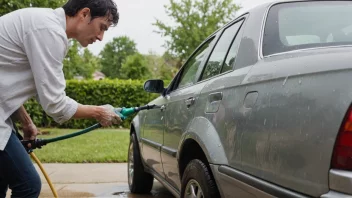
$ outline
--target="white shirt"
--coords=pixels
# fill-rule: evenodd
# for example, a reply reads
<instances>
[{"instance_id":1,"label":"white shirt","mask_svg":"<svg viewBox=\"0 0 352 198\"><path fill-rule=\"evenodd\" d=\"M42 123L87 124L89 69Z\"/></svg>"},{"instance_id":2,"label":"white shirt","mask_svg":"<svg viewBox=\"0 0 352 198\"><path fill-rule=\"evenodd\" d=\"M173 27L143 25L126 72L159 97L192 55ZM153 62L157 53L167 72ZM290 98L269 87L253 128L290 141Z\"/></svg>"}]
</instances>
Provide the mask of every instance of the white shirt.
<instances>
[{"instance_id":1,"label":"white shirt","mask_svg":"<svg viewBox=\"0 0 352 198\"><path fill-rule=\"evenodd\" d=\"M69 47L66 32L66 18L63 8L54 9L40 8L24 8L0 17L0 150L4 150L12 131L12 124L9 117L31 97L36 96L45 112L60 124L70 119L75 113L79 104L72 99L66 96L65 91L66 84L63 72L63 60L67 53Z\"/></svg>"}]
</instances>

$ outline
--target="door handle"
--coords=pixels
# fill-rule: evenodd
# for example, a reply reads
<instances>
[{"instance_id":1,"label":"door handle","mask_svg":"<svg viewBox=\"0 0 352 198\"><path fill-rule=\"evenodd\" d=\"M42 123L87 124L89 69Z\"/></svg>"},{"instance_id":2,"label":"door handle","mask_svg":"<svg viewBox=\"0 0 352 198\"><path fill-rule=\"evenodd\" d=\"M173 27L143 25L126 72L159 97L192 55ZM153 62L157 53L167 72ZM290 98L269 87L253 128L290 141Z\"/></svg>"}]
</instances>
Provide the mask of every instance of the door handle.
<instances>
[{"instance_id":1,"label":"door handle","mask_svg":"<svg viewBox=\"0 0 352 198\"><path fill-rule=\"evenodd\" d=\"M215 92L217 93L213 93L209 94L208 99L208 100L210 103L213 102L221 101L223 97L223 96L222 92Z\"/></svg>"},{"instance_id":2,"label":"door handle","mask_svg":"<svg viewBox=\"0 0 352 198\"><path fill-rule=\"evenodd\" d=\"M186 106L189 107L195 103L195 98L193 97L190 98L185 100Z\"/></svg>"}]
</instances>

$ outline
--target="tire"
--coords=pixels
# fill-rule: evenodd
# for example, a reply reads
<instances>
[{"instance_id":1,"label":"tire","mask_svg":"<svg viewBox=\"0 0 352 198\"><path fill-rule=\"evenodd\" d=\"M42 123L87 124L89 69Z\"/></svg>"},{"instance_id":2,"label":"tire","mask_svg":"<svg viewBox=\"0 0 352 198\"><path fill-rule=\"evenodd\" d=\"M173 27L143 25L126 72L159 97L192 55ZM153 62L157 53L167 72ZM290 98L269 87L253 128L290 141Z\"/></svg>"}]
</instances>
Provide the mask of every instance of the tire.
<instances>
[{"instance_id":1,"label":"tire","mask_svg":"<svg viewBox=\"0 0 352 198\"><path fill-rule=\"evenodd\" d=\"M144 171L144 168L141 159L140 153L136 136L133 132L130 137L130 141L128 155L128 165L127 169L128 173L128 182L131 193L141 194L145 194L150 192L153 186L154 177L150 174Z\"/></svg>"},{"instance_id":2,"label":"tire","mask_svg":"<svg viewBox=\"0 0 352 198\"><path fill-rule=\"evenodd\" d=\"M211 173L207 166L201 160L195 159L190 162L187 166L184 172L182 179L181 197L184 198L189 198L194 197L196 198L198 194L202 194L201 195L197 197L206 198L220 198L220 195L215 182ZM191 186L193 186L195 196L191 196L190 193L192 190Z\"/></svg>"}]
</instances>

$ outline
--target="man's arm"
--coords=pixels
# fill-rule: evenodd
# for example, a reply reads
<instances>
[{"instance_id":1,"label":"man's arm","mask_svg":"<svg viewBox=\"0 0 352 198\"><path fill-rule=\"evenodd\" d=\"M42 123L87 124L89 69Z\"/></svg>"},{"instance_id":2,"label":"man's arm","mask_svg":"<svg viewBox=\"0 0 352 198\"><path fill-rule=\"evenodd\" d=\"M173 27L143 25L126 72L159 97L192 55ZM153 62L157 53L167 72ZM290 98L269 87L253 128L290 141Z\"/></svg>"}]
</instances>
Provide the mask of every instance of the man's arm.
<instances>
[{"instance_id":1,"label":"man's arm","mask_svg":"<svg viewBox=\"0 0 352 198\"><path fill-rule=\"evenodd\" d=\"M120 117L114 113L113 109L115 109L110 105L98 106L86 105L78 104L77 110L73 116L73 118L77 119L86 118L93 118L97 120L103 126L109 126L113 124L121 123L122 121Z\"/></svg>"},{"instance_id":2,"label":"man's arm","mask_svg":"<svg viewBox=\"0 0 352 198\"><path fill-rule=\"evenodd\" d=\"M13 121L18 121L23 125L33 124L33 123L29 115L25 109L24 106L22 106L12 114L11 117Z\"/></svg>"},{"instance_id":3,"label":"man's arm","mask_svg":"<svg viewBox=\"0 0 352 198\"><path fill-rule=\"evenodd\" d=\"M14 121L19 121L21 124L24 135L24 140L34 140L36 137L38 133L38 131L35 125L27 112L24 107L25 106L22 106L11 115L11 119Z\"/></svg>"},{"instance_id":4,"label":"man's arm","mask_svg":"<svg viewBox=\"0 0 352 198\"><path fill-rule=\"evenodd\" d=\"M81 118L88 119L92 118L96 119L100 115L102 110L101 109L99 106L86 105L78 104L78 107L75 114L74 113L73 118L78 119L83 119Z\"/></svg>"}]
</instances>

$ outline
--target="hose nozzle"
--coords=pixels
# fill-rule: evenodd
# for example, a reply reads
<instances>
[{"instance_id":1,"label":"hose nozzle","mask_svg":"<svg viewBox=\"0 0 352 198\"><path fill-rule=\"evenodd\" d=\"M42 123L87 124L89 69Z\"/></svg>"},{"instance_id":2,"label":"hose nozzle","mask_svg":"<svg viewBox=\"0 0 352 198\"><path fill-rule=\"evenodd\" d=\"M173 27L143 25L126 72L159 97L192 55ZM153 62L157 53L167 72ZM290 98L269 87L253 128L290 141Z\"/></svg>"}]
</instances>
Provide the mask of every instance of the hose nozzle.
<instances>
[{"instance_id":1,"label":"hose nozzle","mask_svg":"<svg viewBox=\"0 0 352 198\"><path fill-rule=\"evenodd\" d=\"M154 104L152 105L147 105L139 107L134 107L128 108L122 107L124 108L115 108L115 113L123 120L124 120L129 116L142 110L148 110L156 108L160 108L160 107Z\"/></svg>"},{"instance_id":2,"label":"hose nozzle","mask_svg":"<svg viewBox=\"0 0 352 198\"><path fill-rule=\"evenodd\" d=\"M143 110L148 110L156 108L160 108L160 107L154 104L150 105L147 105L139 107L137 107L138 111Z\"/></svg>"}]
</instances>

